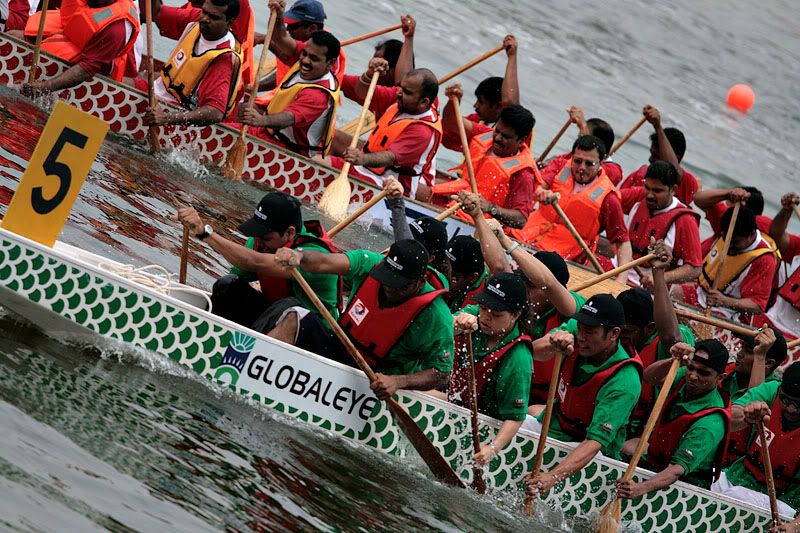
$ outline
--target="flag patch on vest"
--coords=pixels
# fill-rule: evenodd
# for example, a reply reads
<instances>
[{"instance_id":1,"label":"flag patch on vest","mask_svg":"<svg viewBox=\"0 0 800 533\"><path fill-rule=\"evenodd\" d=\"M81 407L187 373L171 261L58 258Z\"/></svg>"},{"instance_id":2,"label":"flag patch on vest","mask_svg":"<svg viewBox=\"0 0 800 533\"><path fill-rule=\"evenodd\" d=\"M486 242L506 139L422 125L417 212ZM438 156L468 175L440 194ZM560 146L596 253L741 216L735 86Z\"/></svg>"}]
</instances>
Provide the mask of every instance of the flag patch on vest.
<instances>
[{"instance_id":1,"label":"flag patch on vest","mask_svg":"<svg viewBox=\"0 0 800 533\"><path fill-rule=\"evenodd\" d=\"M360 325L369 312L369 311L360 299L357 299L354 303L350 310L348 311L348 315L353 321L356 325Z\"/></svg>"},{"instance_id":2,"label":"flag patch on vest","mask_svg":"<svg viewBox=\"0 0 800 533\"><path fill-rule=\"evenodd\" d=\"M174 60L177 67L180 67L185 60L186 56L183 50L180 50L176 55L175 60Z\"/></svg>"}]
</instances>

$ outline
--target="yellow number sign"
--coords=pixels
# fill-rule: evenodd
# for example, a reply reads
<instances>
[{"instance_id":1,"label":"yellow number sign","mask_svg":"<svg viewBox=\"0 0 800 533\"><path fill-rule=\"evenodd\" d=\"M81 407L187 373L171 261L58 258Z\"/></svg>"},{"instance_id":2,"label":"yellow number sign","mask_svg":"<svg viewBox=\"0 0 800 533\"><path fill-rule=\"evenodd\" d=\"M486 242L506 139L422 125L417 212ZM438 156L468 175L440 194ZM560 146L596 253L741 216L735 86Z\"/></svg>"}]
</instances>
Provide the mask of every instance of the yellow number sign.
<instances>
[{"instance_id":1,"label":"yellow number sign","mask_svg":"<svg viewBox=\"0 0 800 533\"><path fill-rule=\"evenodd\" d=\"M59 100L48 120L1 224L3 228L48 246L53 246L69 214L109 128L106 122L79 110Z\"/></svg>"}]
</instances>

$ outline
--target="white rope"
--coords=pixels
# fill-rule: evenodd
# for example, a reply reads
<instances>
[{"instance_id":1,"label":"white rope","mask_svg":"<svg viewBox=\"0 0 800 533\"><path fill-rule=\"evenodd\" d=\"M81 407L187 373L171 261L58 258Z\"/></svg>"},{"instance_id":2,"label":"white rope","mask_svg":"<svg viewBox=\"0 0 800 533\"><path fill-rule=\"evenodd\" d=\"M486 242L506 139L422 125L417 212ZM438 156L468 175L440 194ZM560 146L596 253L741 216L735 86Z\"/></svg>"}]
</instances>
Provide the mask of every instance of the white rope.
<instances>
[{"instance_id":1,"label":"white rope","mask_svg":"<svg viewBox=\"0 0 800 533\"><path fill-rule=\"evenodd\" d=\"M175 275L160 265L148 265L141 267L136 267L130 264L115 264L102 262L98 264L101 269L113 273L140 285L150 288L162 294L169 295L174 292L181 292L202 296L205 300L207 305L206 310L212 312L212 302L207 292L196 288L183 285L174 280ZM156 271L156 273L148 272L151 270Z\"/></svg>"}]
</instances>

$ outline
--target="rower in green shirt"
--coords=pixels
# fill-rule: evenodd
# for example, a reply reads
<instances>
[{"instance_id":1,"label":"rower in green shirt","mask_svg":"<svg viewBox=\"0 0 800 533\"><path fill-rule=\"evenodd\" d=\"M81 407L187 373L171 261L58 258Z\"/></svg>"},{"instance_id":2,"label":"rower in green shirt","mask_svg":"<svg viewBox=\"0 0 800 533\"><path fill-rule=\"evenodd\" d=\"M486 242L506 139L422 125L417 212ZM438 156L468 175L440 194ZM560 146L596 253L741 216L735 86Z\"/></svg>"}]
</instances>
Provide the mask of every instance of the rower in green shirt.
<instances>
[{"instance_id":1,"label":"rower in green shirt","mask_svg":"<svg viewBox=\"0 0 800 533\"><path fill-rule=\"evenodd\" d=\"M563 441L580 443L551 472L542 472L526 479L530 492L543 494L550 490L558 481L566 478L588 465L598 452L616 459L625 438L625 427L641 390L641 365L638 360L629 356L619 343L620 332L625 320L622 305L611 294L598 294L591 297L571 320L534 342L534 359L548 359L560 350L565 353L554 410L548 436ZM539 426L540 422L532 424L534 430Z\"/></svg>"},{"instance_id":2,"label":"rower in green shirt","mask_svg":"<svg viewBox=\"0 0 800 533\"><path fill-rule=\"evenodd\" d=\"M448 389L448 400L462 406L469 407L469 383L471 379L466 347L465 333L471 334L478 410L490 417L504 421L492 444L484 444L475 456L476 463L485 464L513 439L526 417L532 364L530 338L520 332L519 321L527 304L526 290L522 281L515 273L499 273L489 279L484 290L474 297L479 305L468 306L454 318L454 326L458 341L457 359Z\"/></svg>"},{"instance_id":3,"label":"rower in green shirt","mask_svg":"<svg viewBox=\"0 0 800 533\"><path fill-rule=\"evenodd\" d=\"M720 470L730 416L718 389L728 360L728 351L717 339L699 341L694 348L686 343L675 343L670 350L672 358L682 361L687 365L678 370L665 405L649 440L649 446L642 466L658 473L649 479L639 482L621 479L617 480L617 496L626 499L633 499L647 493L667 488L680 479L707 489ZM644 370L644 380L656 387L662 387L672 363L672 359L655 362Z\"/></svg>"},{"instance_id":4,"label":"rower in green shirt","mask_svg":"<svg viewBox=\"0 0 800 533\"><path fill-rule=\"evenodd\" d=\"M751 389L733 403L731 429L735 431L763 422L768 444L780 514L793 517L800 507L800 362L794 362L785 371L781 381L768 381ZM712 486L710 491L738 499L766 509L770 509L768 491L759 438L752 438L745 455L726 469ZM781 525L783 531L797 531L800 521L799 517L789 525Z\"/></svg>"},{"instance_id":5,"label":"rower in green shirt","mask_svg":"<svg viewBox=\"0 0 800 533\"><path fill-rule=\"evenodd\" d=\"M475 296L483 290L489 277L489 272L485 264L481 245L475 238L465 235L456 235L448 243L445 251L450 267L450 289L447 298L448 304L452 313L456 313L466 306L476 304Z\"/></svg>"},{"instance_id":6,"label":"rower in green shirt","mask_svg":"<svg viewBox=\"0 0 800 533\"><path fill-rule=\"evenodd\" d=\"M386 399L399 389L424 390L436 389L447 384L453 363L453 319L442 297L444 291L434 289L424 280L429 256L423 245L413 239L394 242L386 256L367 250L356 250L341 254L325 254L310 250L301 251L284 248L277 252L276 259L287 269L300 266L306 272L342 275L345 285L353 287L350 298L339 322L370 365L376 371L378 378L371 386L379 398ZM340 345L324 355L352 364Z\"/></svg>"}]
</instances>

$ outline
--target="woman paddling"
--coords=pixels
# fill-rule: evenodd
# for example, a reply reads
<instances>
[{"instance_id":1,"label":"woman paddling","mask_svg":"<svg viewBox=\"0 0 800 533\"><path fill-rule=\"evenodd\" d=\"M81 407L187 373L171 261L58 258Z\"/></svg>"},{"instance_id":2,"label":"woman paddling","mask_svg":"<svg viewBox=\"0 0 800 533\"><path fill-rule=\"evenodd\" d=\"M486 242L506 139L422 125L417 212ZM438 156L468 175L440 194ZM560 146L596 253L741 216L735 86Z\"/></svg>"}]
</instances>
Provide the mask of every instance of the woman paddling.
<instances>
[{"instance_id":1,"label":"woman paddling","mask_svg":"<svg viewBox=\"0 0 800 533\"><path fill-rule=\"evenodd\" d=\"M461 313L455 316L454 327L457 336L455 362L448 389L448 400L464 407L469 405L468 391L470 376L465 332L473 332L473 355L478 409L482 414L504 421L492 443L482 445L474 460L480 464L486 464L513 439L526 417L532 369L532 351L529 337L520 332L519 321L527 307L527 293L524 281L515 273L499 273L490 278L484 290L473 298L480 304L465 307Z\"/></svg>"}]
</instances>

